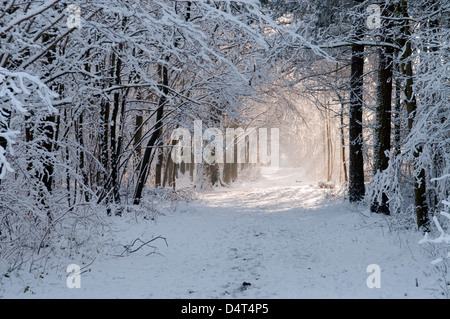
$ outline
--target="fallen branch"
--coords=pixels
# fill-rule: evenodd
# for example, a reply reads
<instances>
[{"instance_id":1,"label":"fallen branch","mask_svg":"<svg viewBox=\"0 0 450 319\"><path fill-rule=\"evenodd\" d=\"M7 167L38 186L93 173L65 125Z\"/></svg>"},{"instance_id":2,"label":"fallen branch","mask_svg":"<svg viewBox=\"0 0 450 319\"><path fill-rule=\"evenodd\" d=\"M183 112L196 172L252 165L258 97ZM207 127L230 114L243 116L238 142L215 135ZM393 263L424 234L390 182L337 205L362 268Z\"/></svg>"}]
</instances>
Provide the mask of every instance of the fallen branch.
<instances>
[{"instance_id":1,"label":"fallen branch","mask_svg":"<svg viewBox=\"0 0 450 319\"><path fill-rule=\"evenodd\" d=\"M141 249L142 247L147 246L154 249L154 250L145 256L156 253L157 248L156 246L148 245L150 243L158 239L163 239L166 244L167 247L168 245L166 238L165 238L161 236L157 236L145 242L143 241L139 238L135 239L130 245L124 245L125 250L119 255L117 256L122 257L123 257L124 253L129 253L127 254L133 253ZM137 243L135 242L139 242L142 244L141 245L134 249L131 248ZM162 254L157 253L160 255Z\"/></svg>"}]
</instances>

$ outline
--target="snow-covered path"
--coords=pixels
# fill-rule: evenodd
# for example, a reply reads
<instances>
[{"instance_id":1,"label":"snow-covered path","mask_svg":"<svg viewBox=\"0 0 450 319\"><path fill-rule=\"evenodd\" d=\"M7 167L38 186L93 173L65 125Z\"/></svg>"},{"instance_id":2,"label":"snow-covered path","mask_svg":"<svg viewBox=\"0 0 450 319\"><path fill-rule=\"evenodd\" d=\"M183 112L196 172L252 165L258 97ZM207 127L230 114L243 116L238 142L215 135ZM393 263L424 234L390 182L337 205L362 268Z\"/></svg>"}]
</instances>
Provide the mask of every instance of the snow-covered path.
<instances>
[{"instance_id":1,"label":"snow-covered path","mask_svg":"<svg viewBox=\"0 0 450 319\"><path fill-rule=\"evenodd\" d=\"M136 238L147 240L160 234L167 239L168 247L161 240L153 242L160 254L147 255L150 251L144 249L124 257L99 254L88 272L82 274L80 289L68 289L63 275L30 281L24 278L3 281L0 287L0 296L32 298L137 298L435 298L439 292L434 285L434 279L429 274L431 269L429 259L425 257L417 243L422 236L414 232L402 234L389 233L385 217L369 215L362 207L361 211L333 197L330 192L309 183L300 170L286 169L277 174L264 176L260 179L201 194L199 200L184 204L175 212L159 218L156 223L135 223L117 218L114 230L117 242L129 243ZM381 288L368 289L366 282L369 274L366 267L375 263L381 267ZM29 285L33 294L23 294L23 287Z\"/></svg>"}]
</instances>

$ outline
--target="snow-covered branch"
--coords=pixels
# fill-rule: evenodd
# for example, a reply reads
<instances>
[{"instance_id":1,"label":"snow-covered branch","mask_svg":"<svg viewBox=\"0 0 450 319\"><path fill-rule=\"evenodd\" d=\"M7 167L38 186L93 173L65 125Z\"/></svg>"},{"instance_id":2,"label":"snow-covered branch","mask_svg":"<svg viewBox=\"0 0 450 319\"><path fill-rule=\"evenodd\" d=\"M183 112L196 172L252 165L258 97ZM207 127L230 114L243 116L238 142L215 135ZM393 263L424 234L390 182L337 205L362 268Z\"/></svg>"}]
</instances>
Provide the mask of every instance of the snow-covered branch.
<instances>
[{"instance_id":1,"label":"snow-covered branch","mask_svg":"<svg viewBox=\"0 0 450 319\"><path fill-rule=\"evenodd\" d=\"M13 170L7 160L6 156L8 150L13 153L12 145L15 144L15 138L21 132L10 129L9 124L13 115L20 114L23 116L28 115L27 104L32 103L40 104L46 107L46 112L50 114L58 112L52 105L52 99L56 98L57 94L53 92L41 81L37 77L24 72L12 72L0 67L0 100L1 104L0 127L0 139L3 139L4 143L0 144L0 179L4 178L7 171L13 172Z\"/></svg>"}]
</instances>

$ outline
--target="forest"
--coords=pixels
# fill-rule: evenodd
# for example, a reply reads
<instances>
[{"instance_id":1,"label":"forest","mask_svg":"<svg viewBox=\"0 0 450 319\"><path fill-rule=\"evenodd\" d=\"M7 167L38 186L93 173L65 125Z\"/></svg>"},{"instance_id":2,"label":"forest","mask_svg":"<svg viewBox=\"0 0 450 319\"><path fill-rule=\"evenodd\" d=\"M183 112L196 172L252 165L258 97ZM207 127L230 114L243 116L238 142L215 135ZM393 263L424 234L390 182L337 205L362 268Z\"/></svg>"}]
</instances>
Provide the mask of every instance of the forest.
<instances>
[{"instance_id":1,"label":"forest","mask_svg":"<svg viewBox=\"0 0 450 319\"><path fill-rule=\"evenodd\" d=\"M282 167L303 169L305 178L324 192L334 192L346 205L367 211L369 215L389 219L399 230L412 232L427 244L445 277L450 238L447 228L450 221L450 93L449 2L444 0L191 0L0 0L0 273L5 281L15 271L47 273L52 260L68 260L93 243L105 242L103 227L113 221L131 218L143 223L164 218L168 211L205 193L212 197L255 178L271 163L273 170L266 176L275 176ZM150 240L138 240L143 246L121 245L129 254L154 244L165 248L165 233Z\"/></svg>"}]
</instances>

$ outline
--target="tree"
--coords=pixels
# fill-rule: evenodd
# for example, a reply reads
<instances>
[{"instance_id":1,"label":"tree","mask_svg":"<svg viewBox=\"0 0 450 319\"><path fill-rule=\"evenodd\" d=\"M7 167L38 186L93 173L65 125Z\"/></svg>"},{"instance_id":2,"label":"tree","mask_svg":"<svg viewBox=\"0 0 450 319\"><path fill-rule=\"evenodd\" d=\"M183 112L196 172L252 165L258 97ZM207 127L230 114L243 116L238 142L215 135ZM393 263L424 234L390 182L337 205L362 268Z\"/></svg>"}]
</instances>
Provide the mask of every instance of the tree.
<instances>
[{"instance_id":1,"label":"tree","mask_svg":"<svg viewBox=\"0 0 450 319\"><path fill-rule=\"evenodd\" d=\"M401 0L397 10L402 19L401 32L402 30L402 36L399 40L399 45L403 48L403 52L400 57L400 71L405 78L404 89L405 103L408 116L408 130L411 132L416 114L417 108L417 102L414 95L413 80L412 50L410 25L410 21L408 11L408 5L405 0ZM416 173L414 184L414 199L417 224L418 228L427 230L429 226L428 211L428 205L426 201L426 174L424 168L419 168L419 174ZM414 152L415 163L417 159L423 151L422 147L420 145Z\"/></svg>"},{"instance_id":2,"label":"tree","mask_svg":"<svg viewBox=\"0 0 450 319\"><path fill-rule=\"evenodd\" d=\"M445 177L449 167L448 158L445 154L449 151L446 143L448 136L446 128L447 118L447 97L449 88L444 75L448 66L445 61L445 29L442 18L450 9L447 2L422 0L417 2L396 1L396 25L392 27L393 45L396 49L393 61L398 67L395 76L400 82L403 93L399 101L404 113L396 111L399 116L396 120L397 129L406 133L396 137L399 146L389 159L387 168L374 176L372 181L373 197L380 199L383 194L389 197L389 211L399 213L414 213L419 230L425 231L429 229L428 214L435 212L442 206L442 201L448 197L448 181Z\"/></svg>"},{"instance_id":3,"label":"tree","mask_svg":"<svg viewBox=\"0 0 450 319\"><path fill-rule=\"evenodd\" d=\"M390 152L391 146L391 123L392 99L393 65L393 48L389 44L393 25L392 18L394 11L394 5L386 3L381 11L382 23L380 30L380 41L388 44L379 47L377 90L377 99L376 114L374 134L374 152L373 165L374 175L387 169L389 161L389 157L385 154ZM371 205L371 211L388 215L390 214L388 202L388 195L383 192L379 198L373 198Z\"/></svg>"},{"instance_id":4,"label":"tree","mask_svg":"<svg viewBox=\"0 0 450 319\"><path fill-rule=\"evenodd\" d=\"M351 54L350 89L349 131L349 202L356 202L361 201L365 195L364 172L363 147L363 94L364 52L364 45L356 43L352 45ZM356 41L362 40L363 34L362 25L356 31Z\"/></svg>"}]
</instances>

